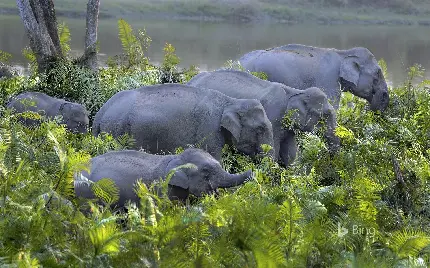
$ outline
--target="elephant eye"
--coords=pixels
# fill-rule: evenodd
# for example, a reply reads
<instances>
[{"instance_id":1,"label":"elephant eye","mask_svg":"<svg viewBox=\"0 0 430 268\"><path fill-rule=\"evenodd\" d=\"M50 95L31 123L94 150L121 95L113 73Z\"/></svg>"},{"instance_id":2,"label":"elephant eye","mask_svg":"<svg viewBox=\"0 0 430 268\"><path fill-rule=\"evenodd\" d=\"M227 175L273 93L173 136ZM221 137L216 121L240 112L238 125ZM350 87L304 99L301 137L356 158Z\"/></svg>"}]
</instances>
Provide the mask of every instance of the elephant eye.
<instances>
[{"instance_id":1,"label":"elephant eye","mask_svg":"<svg viewBox=\"0 0 430 268\"><path fill-rule=\"evenodd\" d=\"M202 167L201 170L201 172L205 174L205 175L208 174L209 174L209 168L207 167Z\"/></svg>"}]
</instances>

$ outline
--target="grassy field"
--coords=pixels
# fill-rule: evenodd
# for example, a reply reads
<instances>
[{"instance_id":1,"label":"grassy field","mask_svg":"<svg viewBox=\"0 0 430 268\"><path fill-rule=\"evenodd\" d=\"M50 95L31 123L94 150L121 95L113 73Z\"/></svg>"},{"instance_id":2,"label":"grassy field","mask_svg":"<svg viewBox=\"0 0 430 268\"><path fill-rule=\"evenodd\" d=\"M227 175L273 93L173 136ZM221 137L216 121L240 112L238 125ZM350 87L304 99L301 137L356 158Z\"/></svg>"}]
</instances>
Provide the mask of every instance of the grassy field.
<instances>
[{"instance_id":1,"label":"grassy field","mask_svg":"<svg viewBox=\"0 0 430 268\"><path fill-rule=\"evenodd\" d=\"M384 5L371 3L381 1L373 1L363 0L359 1L337 0L307 0L303 1L289 0L218 0L214 1L204 0L150 0L146 1L130 0L117 1L107 0L101 3L100 14L102 18L118 18L122 17L131 18L164 18L194 20L228 20L246 22L278 22L293 23L314 22L322 24L350 23L365 24L430 24L430 3L420 0L394 0ZM87 0L56 0L55 4L57 12L60 16L76 17L85 16ZM0 13L18 14L15 2L7 0L0 0Z\"/></svg>"}]
</instances>

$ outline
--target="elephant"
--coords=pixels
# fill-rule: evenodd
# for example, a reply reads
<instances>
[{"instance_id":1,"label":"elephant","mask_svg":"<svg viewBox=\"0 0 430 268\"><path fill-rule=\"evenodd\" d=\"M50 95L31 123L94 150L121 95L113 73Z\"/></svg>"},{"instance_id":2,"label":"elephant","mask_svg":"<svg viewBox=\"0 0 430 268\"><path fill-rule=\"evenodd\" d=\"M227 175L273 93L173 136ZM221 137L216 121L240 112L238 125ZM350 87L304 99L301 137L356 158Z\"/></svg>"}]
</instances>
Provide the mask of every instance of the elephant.
<instances>
[{"instance_id":1,"label":"elephant","mask_svg":"<svg viewBox=\"0 0 430 268\"><path fill-rule=\"evenodd\" d=\"M266 81L256 77L246 72L234 70L219 70L210 72L202 72L192 78L187 85L208 89L206 88L217 90L231 97L240 98L258 99L262 104L271 123L273 128L274 144L274 156L286 166L292 163L296 157L297 145L295 138L295 131L291 129L287 129L283 128L282 123L283 117L290 111L298 111L293 114L291 119L296 122L295 128L301 131L309 132L313 130L315 126L319 126L321 120L325 120L326 127L325 136L331 150L336 151L339 144L339 139L335 136L334 131L336 124L336 114L334 109L329 103L326 95L319 89L314 87L303 90L294 89L283 84L274 82Z\"/></svg>"},{"instance_id":2,"label":"elephant","mask_svg":"<svg viewBox=\"0 0 430 268\"><path fill-rule=\"evenodd\" d=\"M205 90L181 84L160 84L162 85L145 86L135 89L118 92L102 106L95 116L92 128L93 135L97 136L100 132L106 132L116 137L126 134L131 135L135 140L135 147L130 149L143 149L150 153L172 152L179 147L184 147L188 145L195 145L209 152L217 160L221 159L222 149L225 144L233 145L242 153L252 156L262 152L261 144L267 144L273 147L273 136L271 124L261 103L257 100L232 98L215 90Z\"/></svg>"},{"instance_id":3,"label":"elephant","mask_svg":"<svg viewBox=\"0 0 430 268\"><path fill-rule=\"evenodd\" d=\"M90 172L84 171L75 174L75 190L76 196L90 199L95 197L88 184L82 183L76 183L76 177L83 176L94 183L104 178L111 178L119 189L119 199L115 205L123 208L127 200L134 202L138 202L138 197L134 190L134 184L139 179L148 186L153 182L160 179L165 179L168 173L173 169L185 164L194 164L196 168L180 168L176 170L168 183L168 199L184 201L191 194L197 197L201 197L205 193L210 193L215 191L219 188L229 188L243 184L252 174L251 170L238 174L230 174L223 169L218 161L217 161L208 153L203 150L195 148L191 148L184 150L181 154L173 155L155 155L133 150L112 151L92 158L90 162Z\"/></svg>"},{"instance_id":4,"label":"elephant","mask_svg":"<svg viewBox=\"0 0 430 268\"><path fill-rule=\"evenodd\" d=\"M25 92L13 97L12 97L7 106L7 107L15 112L20 113L28 111L36 112L49 118L52 118L56 116L62 116L61 124L65 124L67 129L75 133L80 133L84 134L88 132L89 122L88 112L83 105L66 101L65 100L52 97L40 92ZM40 124L39 120L27 119L19 120L27 126L32 126Z\"/></svg>"},{"instance_id":5,"label":"elephant","mask_svg":"<svg viewBox=\"0 0 430 268\"><path fill-rule=\"evenodd\" d=\"M374 56L367 48L361 47L356 47L346 50L341 50L329 48L322 48L296 44L291 44L283 46L262 50L258 50L252 51L242 56L239 61L244 69L254 72L265 72L269 81L282 83L291 87L303 90L310 87L317 87L324 91L331 101L334 108L338 109L342 91L348 91L355 95L368 101L370 105L370 109L374 111L384 111L389 103L389 99L388 88L383 73Z\"/></svg>"}]
</instances>

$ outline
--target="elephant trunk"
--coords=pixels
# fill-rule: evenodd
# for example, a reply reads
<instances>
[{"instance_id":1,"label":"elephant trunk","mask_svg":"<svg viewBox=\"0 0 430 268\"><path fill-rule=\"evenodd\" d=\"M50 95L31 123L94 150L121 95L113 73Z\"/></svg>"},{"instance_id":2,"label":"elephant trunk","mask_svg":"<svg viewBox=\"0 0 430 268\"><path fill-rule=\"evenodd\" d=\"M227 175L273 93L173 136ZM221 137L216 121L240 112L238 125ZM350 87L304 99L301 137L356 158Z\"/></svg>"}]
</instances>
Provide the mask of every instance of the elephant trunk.
<instances>
[{"instance_id":1,"label":"elephant trunk","mask_svg":"<svg viewBox=\"0 0 430 268\"><path fill-rule=\"evenodd\" d=\"M376 92L373 96L370 105L370 109L374 111L380 110L378 111L384 111L387 107L389 103L389 96L388 91L386 86L376 91Z\"/></svg>"},{"instance_id":2,"label":"elephant trunk","mask_svg":"<svg viewBox=\"0 0 430 268\"><path fill-rule=\"evenodd\" d=\"M247 178L251 177L253 171L249 170L245 172L240 174L228 174L221 180L216 183L215 188L227 188L237 186L244 183Z\"/></svg>"},{"instance_id":3,"label":"elephant trunk","mask_svg":"<svg viewBox=\"0 0 430 268\"><path fill-rule=\"evenodd\" d=\"M324 133L324 137L328 145L330 153L331 152L337 152L340 146L340 139L335 135L336 121L336 115L335 110L331 107L324 107L326 122L326 129ZM330 104L325 104L328 105Z\"/></svg>"}]
</instances>

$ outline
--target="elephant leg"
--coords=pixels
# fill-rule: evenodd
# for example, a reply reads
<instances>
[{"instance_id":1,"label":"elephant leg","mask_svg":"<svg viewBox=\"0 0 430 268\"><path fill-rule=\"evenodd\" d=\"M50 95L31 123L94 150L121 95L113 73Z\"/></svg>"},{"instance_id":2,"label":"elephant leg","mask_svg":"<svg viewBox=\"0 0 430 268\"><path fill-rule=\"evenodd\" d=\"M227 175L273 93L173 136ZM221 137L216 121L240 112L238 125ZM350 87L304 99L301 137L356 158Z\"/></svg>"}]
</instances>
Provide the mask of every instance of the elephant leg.
<instances>
[{"instance_id":1,"label":"elephant leg","mask_svg":"<svg viewBox=\"0 0 430 268\"><path fill-rule=\"evenodd\" d=\"M297 151L297 141L296 141L294 132L290 131L288 131L285 136L283 140L281 141L279 151L279 155L280 159L284 165L286 167L292 163L293 163L296 157Z\"/></svg>"}]
</instances>

